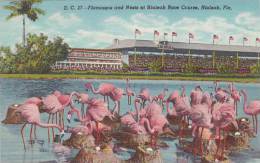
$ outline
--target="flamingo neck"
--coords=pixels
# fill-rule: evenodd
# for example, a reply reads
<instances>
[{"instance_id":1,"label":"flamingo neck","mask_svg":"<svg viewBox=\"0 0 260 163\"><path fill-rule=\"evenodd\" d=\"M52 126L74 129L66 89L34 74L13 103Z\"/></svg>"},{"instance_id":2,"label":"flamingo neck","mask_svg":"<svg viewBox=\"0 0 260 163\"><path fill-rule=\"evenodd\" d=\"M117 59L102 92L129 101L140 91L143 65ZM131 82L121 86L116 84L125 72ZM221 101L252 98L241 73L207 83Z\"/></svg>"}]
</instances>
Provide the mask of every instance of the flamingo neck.
<instances>
[{"instance_id":1,"label":"flamingo neck","mask_svg":"<svg viewBox=\"0 0 260 163\"><path fill-rule=\"evenodd\" d=\"M98 90L95 89L92 83L91 86L91 90L94 94L98 94L99 93Z\"/></svg>"},{"instance_id":2,"label":"flamingo neck","mask_svg":"<svg viewBox=\"0 0 260 163\"><path fill-rule=\"evenodd\" d=\"M135 101L134 105L135 103L135 108L137 115L137 122L139 123L140 118L140 114L139 109L137 105L138 101L136 99Z\"/></svg>"},{"instance_id":3,"label":"flamingo neck","mask_svg":"<svg viewBox=\"0 0 260 163\"><path fill-rule=\"evenodd\" d=\"M76 112L77 116L81 123L83 120L83 119L81 115L79 110L76 108L72 106L71 109L72 112Z\"/></svg>"},{"instance_id":4,"label":"flamingo neck","mask_svg":"<svg viewBox=\"0 0 260 163\"><path fill-rule=\"evenodd\" d=\"M246 108L247 102L247 95L243 90L242 93L244 97L244 102L243 107L245 113L246 111L247 106Z\"/></svg>"},{"instance_id":5,"label":"flamingo neck","mask_svg":"<svg viewBox=\"0 0 260 163\"><path fill-rule=\"evenodd\" d=\"M59 125L55 124L48 124L39 122L39 123L36 124L39 126L45 128L57 128L61 133L62 129Z\"/></svg>"},{"instance_id":6,"label":"flamingo neck","mask_svg":"<svg viewBox=\"0 0 260 163\"><path fill-rule=\"evenodd\" d=\"M152 134L154 133L154 130L151 128L149 120L146 118L144 120L144 124L146 127L149 133Z\"/></svg>"}]
</instances>

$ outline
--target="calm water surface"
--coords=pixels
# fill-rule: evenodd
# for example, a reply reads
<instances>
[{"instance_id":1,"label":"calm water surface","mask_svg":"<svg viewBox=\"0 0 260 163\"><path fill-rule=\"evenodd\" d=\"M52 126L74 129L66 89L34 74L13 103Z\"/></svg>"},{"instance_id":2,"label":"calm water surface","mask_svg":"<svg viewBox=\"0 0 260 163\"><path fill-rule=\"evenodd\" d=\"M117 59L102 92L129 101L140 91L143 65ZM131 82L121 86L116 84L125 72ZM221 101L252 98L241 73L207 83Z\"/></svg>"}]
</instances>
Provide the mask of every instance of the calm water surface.
<instances>
[{"instance_id":1,"label":"calm water surface","mask_svg":"<svg viewBox=\"0 0 260 163\"><path fill-rule=\"evenodd\" d=\"M77 150L71 150L66 148L61 150L60 145L56 144L48 143L47 134L47 129L43 129L37 128L37 140L33 145L27 144L27 152L24 151L21 139L20 132L21 125L6 125L0 124L0 144L1 142L0 151L1 153L0 162L9 162L14 163L22 162L26 163L49 162L66 162L77 154ZM63 92L70 92L74 91L85 92L84 84L88 80L44 80L0 79L0 120L4 120L8 106L14 103L22 103L26 98L34 96L45 96L49 94L54 90L59 90ZM137 92L144 87L149 88L152 94L155 95L159 94L163 88L168 88L170 92L176 89L179 89L182 84L186 85L187 94L189 94L192 88L197 85L201 85L203 89L212 92L213 82L174 81L164 81L132 80L131 85L132 89ZM251 149L232 154L230 158L231 162L252 163L260 162L260 134L255 138L251 141ZM199 162L198 160L193 158L190 154L185 153L177 149L176 146L177 141L168 141L169 148L160 150L164 162ZM235 86L239 89L245 89L248 93L249 99L260 99L260 84L239 84L235 83ZM121 80L95 80L95 81L97 87L101 82L112 82L118 87L125 88L125 81ZM121 111L124 112L131 110L135 107L127 105L127 98L123 97L121 104L122 108ZM245 116L242 109L242 104L240 101L239 106L239 116ZM47 114L42 114L41 118L43 122L47 122ZM25 131L27 141L30 127L28 126ZM228 83L221 83L219 86L226 87ZM65 138L70 137L67 134ZM260 132L260 128L258 125L258 129ZM125 156L117 156L121 158Z\"/></svg>"}]
</instances>

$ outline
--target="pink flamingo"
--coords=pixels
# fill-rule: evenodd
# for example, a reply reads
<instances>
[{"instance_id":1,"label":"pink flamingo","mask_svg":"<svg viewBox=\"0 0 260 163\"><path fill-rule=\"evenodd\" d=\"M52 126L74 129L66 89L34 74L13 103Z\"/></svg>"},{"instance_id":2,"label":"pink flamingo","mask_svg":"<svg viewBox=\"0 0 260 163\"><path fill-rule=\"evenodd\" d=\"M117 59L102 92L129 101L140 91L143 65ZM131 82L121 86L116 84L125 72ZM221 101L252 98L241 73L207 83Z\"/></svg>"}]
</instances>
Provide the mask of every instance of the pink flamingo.
<instances>
[{"instance_id":1,"label":"pink flamingo","mask_svg":"<svg viewBox=\"0 0 260 163\"><path fill-rule=\"evenodd\" d=\"M35 104L39 106L42 105L42 99L38 97L32 97L27 99L26 99L24 103L29 104Z\"/></svg>"},{"instance_id":2,"label":"pink flamingo","mask_svg":"<svg viewBox=\"0 0 260 163\"><path fill-rule=\"evenodd\" d=\"M123 116L120 119L122 124L126 125L128 129L129 129L131 133L136 134L145 134L146 132L145 128L137 122L135 120L131 114L127 114Z\"/></svg>"},{"instance_id":3,"label":"pink flamingo","mask_svg":"<svg viewBox=\"0 0 260 163\"><path fill-rule=\"evenodd\" d=\"M113 100L115 104L112 113L113 111L113 115L118 114L116 115L120 115L120 101L124 93L122 89L120 88L116 88L110 93L109 97Z\"/></svg>"},{"instance_id":4,"label":"pink flamingo","mask_svg":"<svg viewBox=\"0 0 260 163\"><path fill-rule=\"evenodd\" d=\"M145 102L148 101L152 101L152 97L151 96L148 88L142 88L140 91L139 95L137 97L141 99L142 101L142 107L146 106L145 105Z\"/></svg>"},{"instance_id":5,"label":"pink flamingo","mask_svg":"<svg viewBox=\"0 0 260 163\"><path fill-rule=\"evenodd\" d=\"M131 100L132 102L131 97L136 95L134 93L132 90L131 90L129 82L129 80L127 77L126 82L126 94L128 97L128 105L131 105Z\"/></svg>"},{"instance_id":6,"label":"pink flamingo","mask_svg":"<svg viewBox=\"0 0 260 163\"><path fill-rule=\"evenodd\" d=\"M162 133L165 126L169 124L168 120L166 119L164 115L160 114L156 114L158 115L154 115L148 119L144 119L143 121L145 126L146 126L148 131L152 136L151 141L151 145L156 145L156 136L161 133Z\"/></svg>"},{"instance_id":7,"label":"pink flamingo","mask_svg":"<svg viewBox=\"0 0 260 163\"><path fill-rule=\"evenodd\" d=\"M102 121L107 115L110 118L112 118L112 115L110 111L108 110L107 105L105 102L99 99L92 98L87 101L87 105L88 104L86 115L84 118L80 115L80 111L76 108L73 105L69 113L69 114L73 114L75 112L77 115L79 119L78 120L83 123L89 122L90 121L94 121L98 122Z\"/></svg>"},{"instance_id":8,"label":"pink flamingo","mask_svg":"<svg viewBox=\"0 0 260 163\"><path fill-rule=\"evenodd\" d=\"M218 88L218 83L216 80L215 85L215 97L218 102L223 102L221 103L225 102L226 98L227 100L228 95L228 91L219 87Z\"/></svg>"},{"instance_id":9,"label":"pink flamingo","mask_svg":"<svg viewBox=\"0 0 260 163\"><path fill-rule=\"evenodd\" d=\"M72 92L69 96L67 95L61 95L58 97L52 94L47 96L48 97L43 98L43 103L45 107L46 112L49 114L48 123L50 123L50 119L52 115L52 124L54 121L54 115L56 115L56 123L57 121L57 113L59 113L60 118L58 119L62 119L64 125L63 115L60 114L63 113L65 107L69 105L71 103L71 99L73 95L77 94L77 92ZM49 127L48 130L48 139L50 142L49 133ZM54 141L54 132L52 127L53 139ZM62 126L64 126L63 124ZM61 122L60 123L61 125Z\"/></svg>"},{"instance_id":10,"label":"pink flamingo","mask_svg":"<svg viewBox=\"0 0 260 163\"><path fill-rule=\"evenodd\" d=\"M80 102L81 104L81 113L84 119L86 113L85 112L84 110L85 106L85 104L86 106L89 99L89 95L85 93L79 93L77 96L79 104Z\"/></svg>"},{"instance_id":11,"label":"pink flamingo","mask_svg":"<svg viewBox=\"0 0 260 163\"><path fill-rule=\"evenodd\" d=\"M202 89L201 90L200 86L196 86L194 90L192 91L190 96L191 100L191 106L196 105L201 103L203 94Z\"/></svg>"},{"instance_id":12,"label":"pink flamingo","mask_svg":"<svg viewBox=\"0 0 260 163\"><path fill-rule=\"evenodd\" d=\"M188 116L190 112L190 106L185 99L188 99L185 97L180 97L178 91L173 91L175 92L171 93L167 100L167 101L172 103L175 109L175 111L173 111L173 114L177 113L175 114L180 117L181 117L181 119L187 120L187 124L188 123L188 119L187 115Z\"/></svg>"},{"instance_id":13,"label":"pink flamingo","mask_svg":"<svg viewBox=\"0 0 260 163\"><path fill-rule=\"evenodd\" d=\"M234 100L234 107L236 114L237 115L238 115L237 108L237 104L238 106L237 102L240 102L240 94L238 90L234 87L233 83L231 84L229 84L229 88L231 95L231 96Z\"/></svg>"},{"instance_id":14,"label":"pink flamingo","mask_svg":"<svg viewBox=\"0 0 260 163\"><path fill-rule=\"evenodd\" d=\"M208 140L210 139L212 135L210 131L210 130L213 126L213 124L211 122L211 115L208 111L208 105L206 104L197 104L199 105L194 105L190 115L191 119L193 123L193 128L192 133L194 137L195 135L193 142L193 154L194 152L196 147L195 146L198 140L200 142L199 146L201 155L203 155L203 144L202 139L206 139Z\"/></svg>"},{"instance_id":15,"label":"pink flamingo","mask_svg":"<svg viewBox=\"0 0 260 163\"><path fill-rule=\"evenodd\" d=\"M158 99L160 104L164 107L164 99L168 90L167 88L164 88L162 92L157 96Z\"/></svg>"},{"instance_id":16,"label":"pink flamingo","mask_svg":"<svg viewBox=\"0 0 260 163\"><path fill-rule=\"evenodd\" d=\"M20 113L22 117L26 120L26 124L25 122L21 129L22 140L24 145L24 149L26 149L25 144L23 133L23 131L27 123L28 123L39 126L45 128L49 128L53 127L58 129L62 134L63 132L63 128L60 126L56 124L46 124L41 122L40 119L40 114L38 106L35 104L23 104L18 107L18 113ZM31 136L31 133L30 134Z\"/></svg>"},{"instance_id":17,"label":"pink flamingo","mask_svg":"<svg viewBox=\"0 0 260 163\"><path fill-rule=\"evenodd\" d=\"M248 115L252 116L253 123L253 127L255 131L256 135L257 133L258 124L258 120L257 117L259 113L260 115L260 100L256 100L250 101L248 104L247 99L247 94L245 90L241 90L241 93L244 97L244 102L243 106L244 112Z\"/></svg>"},{"instance_id":18,"label":"pink flamingo","mask_svg":"<svg viewBox=\"0 0 260 163\"><path fill-rule=\"evenodd\" d=\"M113 84L109 83L102 83L100 84L98 89L95 89L92 82L89 82L85 84L85 88L87 89L91 89L91 91L95 94L99 94L103 96L104 97L104 101L106 101L106 96L107 98L108 108L109 106L109 101L108 97L110 94L115 88L115 87Z\"/></svg>"},{"instance_id":19,"label":"pink flamingo","mask_svg":"<svg viewBox=\"0 0 260 163\"><path fill-rule=\"evenodd\" d=\"M208 92L204 92L202 98L201 104L206 104L208 107L208 113L210 113L211 115L212 111L212 102L213 104L210 94Z\"/></svg>"},{"instance_id":20,"label":"pink flamingo","mask_svg":"<svg viewBox=\"0 0 260 163\"><path fill-rule=\"evenodd\" d=\"M227 132L228 131L225 131L229 129L225 128L231 124L233 124L238 130L238 124L237 126L236 118L235 114L234 107L232 104L226 103L216 103L215 105L212 113L212 117L213 123L216 129L216 139L217 139L221 140L222 138L220 134L220 130L224 131L223 132L223 133ZM218 146L216 154L217 155L219 148L221 145L222 144L222 146L221 158L223 158L223 154L225 149L225 139L223 136L223 144L221 142L220 140L220 144Z\"/></svg>"},{"instance_id":21,"label":"pink flamingo","mask_svg":"<svg viewBox=\"0 0 260 163\"><path fill-rule=\"evenodd\" d=\"M159 104L154 101L146 105L144 109L146 113L146 117L149 118L155 115L162 114L163 109Z\"/></svg>"},{"instance_id":22,"label":"pink flamingo","mask_svg":"<svg viewBox=\"0 0 260 163\"><path fill-rule=\"evenodd\" d=\"M24 104L34 104L38 106L38 108L43 104L42 99L39 97L31 97L27 99L24 101ZM32 140L32 131L34 128L34 136L36 139L36 125L31 125L30 136L30 140Z\"/></svg>"},{"instance_id":23,"label":"pink flamingo","mask_svg":"<svg viewBox=\"0 0 260 163\"><path fill-rule=\"evenodd\" d=\"M105 102L99 99L92 98L87 101L88 106L87 109L86 115L83 119L79 112L74 106L70 111L70 115L71 114L74 112L76 112L79 118L79 121L82 123L87 123L91 121L94 121L96 123L97 129L97 141L99 141L99 134L100 132L98 126L100 126L100 122L107 116L112 119L112 116L110 111L109 111Z\"/></svg>"}]
</instances>

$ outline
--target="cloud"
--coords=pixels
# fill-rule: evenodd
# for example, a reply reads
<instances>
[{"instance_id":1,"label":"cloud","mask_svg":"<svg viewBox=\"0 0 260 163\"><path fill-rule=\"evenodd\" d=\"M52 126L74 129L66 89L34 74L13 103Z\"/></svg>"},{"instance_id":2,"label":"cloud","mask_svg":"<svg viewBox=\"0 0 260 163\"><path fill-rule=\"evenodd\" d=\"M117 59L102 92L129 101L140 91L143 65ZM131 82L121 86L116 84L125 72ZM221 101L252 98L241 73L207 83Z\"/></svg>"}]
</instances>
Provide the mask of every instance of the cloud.
<instances>
[{"instance_id":1,"label":"cloud","mask_svg":"<svg viewBox=\"0 0 260 163\"><path fill-rule=\"evenodd\" d=\"M174 31L178 33L178 36L173 40L182 42L184 41L188 41L188 32L194 33L195 37L192 41L194 42L211 43L213 34L217 34L220 39L215 42L222 44L228 44L228 37L232 35L235 39L231 44L237 44L241 45L243 37L249 37L248 45L255 45L254 39L258 36L259 38L260 32L258 27L260 22L260 18L256 17L251 13L244 14L240 14L231 21L223 17L212 16L204 19L200 19L192 17L184 17L175 22L171 21L166 17L160 15L139 13L132 15L129 19L125 19L118 16L109 17L104 21L110 25L109 26L117 28L115 31L125 30L129 37L131 31L130 39L132 37L134 28L139 28L142 32L140 39L153 39L153 34L154 30L158 30L160 33L160 40L162 40L163 34L165 32L169 33L168 40L171 40L171 36L170 33ZM247 27L255 23L255 28L258 28L258 30L254 30ZM245 20L248 16L248 21L242 21L244 18Z\"/></svg>"},{"instance_id":2,"label":"cloud","mask_svg":"<svg viewBox=\"0 0 260 163\"><path fill-rule=\"evenodd\" d=\"M256 16L249 12L243 12L241 13L236 17L235 22L239 25L241 25L250 29L251 29L255 30L260 31L260 16Z\"/></svg>"},{"instance_id":3,"label":"cloud","mask_svg":"<svg viewBox=\"0 0 260 163\"><path fill-rule=\"evenodd\" d=\"M78 47L77 42L79 42L83 45L86 45L82 47L95 48L100 48L110 46L108 45L112 44L113 39L117 38L122 39L123 39L127 38L121 35L115 35L110 33L99 31L90 31L82 29L78 29L75 34L68 36L70 37L65 37L65 41L68 41L71 45L71 47Z\"/></svg>"},{"instance_id":4,"label":"cloud","mask_svg":"<svg viewBox=\"0 0 260 163\"><path fill-rule=\"evenodd\" d=\"M228 38L231 34L235 39L232 43L241 45L243 36L249 38L247 45L255 46L255 38L260 36L260 19L251 12L247 12L241 13L234 17L229 19L222 17L212 16L201 19L194 17L183 17L178 20L171 20L167 17L159 14L154 14L138 13L131 15L127 18L119 16L108 16L101 21L102 25L97 26L96 24L88 24L86 28L87 21L83 22L81 18L74 14L68 14L64 15L60 12L56 12L49 16L41 18L37 22L26 21L26 32L39 33L43 33L49 36L50 39L57 36L62 36L71 47L102 48L109 46L115 38L124 39L134 37L134 29L137 28L142 31L142 35L137 37L140 39L153 39L153 34L154 30L158 30L160 33L160 40L162 40L164 31L168 33L168 40L171 40L171 32L176 32L179 34L173 41L188 42L188 32L193 33L195 37L192 42L212 43L212 34L217 34L220 38L217 42L220 44L228 44ZM0 18L0 35L3 36L0 40L0 45L14 45L14 43L22 41L22 21L20 17L5 21L4 18Z\"/></svg>"},{"instance_id":5,"label":"cloud","mask_svg":"<svg viewBox=\"0 0 260 163\"><path fill-rule=\"evenodd\" d=\"M69 27L76 24L81 22L81 19L77 16L73 14L64 15L64 12L63 14L59 12L57 12L48 17L48 20L53 23L63 27Z\"/></svg>"}]
</instances>

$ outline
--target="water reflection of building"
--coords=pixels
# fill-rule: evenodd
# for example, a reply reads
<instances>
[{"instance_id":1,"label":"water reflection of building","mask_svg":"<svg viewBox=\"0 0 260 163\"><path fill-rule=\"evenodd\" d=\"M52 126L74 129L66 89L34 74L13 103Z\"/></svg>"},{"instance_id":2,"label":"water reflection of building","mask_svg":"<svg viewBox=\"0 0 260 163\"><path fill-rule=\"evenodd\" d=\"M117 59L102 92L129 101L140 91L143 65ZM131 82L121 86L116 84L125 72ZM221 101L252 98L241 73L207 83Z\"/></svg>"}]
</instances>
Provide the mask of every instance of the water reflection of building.
<instances>
[{"instance_id":1,"label":"water reflection of building","mask_svg":"<svg viewBox=\"0 0 260 163\"><path fill-rule=\"evenodd\" d=\"M100 49L90 49L76 48L72 48L69 53L66 61L57 61L55 65L53 67L54 69L77 70L118 70L122 68L122 56L121 52L117 52L112 50Z\"/></svg>"}]
</instances>

